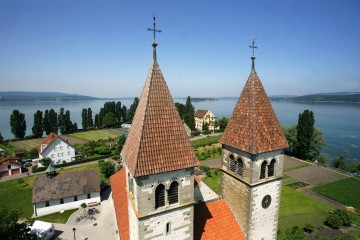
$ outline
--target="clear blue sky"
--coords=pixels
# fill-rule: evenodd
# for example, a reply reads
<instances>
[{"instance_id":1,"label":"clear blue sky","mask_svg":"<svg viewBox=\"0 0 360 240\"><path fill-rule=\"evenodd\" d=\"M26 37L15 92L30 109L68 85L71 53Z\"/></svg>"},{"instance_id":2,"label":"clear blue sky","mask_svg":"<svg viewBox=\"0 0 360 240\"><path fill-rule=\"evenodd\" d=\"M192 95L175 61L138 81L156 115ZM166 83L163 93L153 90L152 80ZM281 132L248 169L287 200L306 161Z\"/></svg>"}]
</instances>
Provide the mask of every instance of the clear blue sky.
<instances>
[{"instance_id":1,"label":"clear blue sky","mask_svg":"<svg viewBox=\"0 0 360 240\"><path fill-rule=\"evenodd\" d=\"M321 92L360 91L360 0L342 0L262 1L212 1L198 0L164 1L75 0L34 0L30 1L0 0L0 91L56 91L81 94L99 97L124 97L140 95L152 58L152 34L145 29L152 26L153 12L157 17L157 25L163 32L158 35L158 61L173 96L239 96L250 71L251 63L251 36L257 36L256 69L269 95L288 94L298 95Z\"/></svg>"}]
</instances>

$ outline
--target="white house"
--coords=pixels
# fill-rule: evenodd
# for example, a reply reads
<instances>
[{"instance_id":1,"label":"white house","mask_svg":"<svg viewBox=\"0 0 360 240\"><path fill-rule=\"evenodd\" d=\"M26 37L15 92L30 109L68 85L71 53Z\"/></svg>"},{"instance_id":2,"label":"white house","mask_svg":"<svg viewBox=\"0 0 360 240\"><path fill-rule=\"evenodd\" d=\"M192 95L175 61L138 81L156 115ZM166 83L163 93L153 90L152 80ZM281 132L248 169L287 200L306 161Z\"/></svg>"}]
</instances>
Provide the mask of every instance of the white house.
<instances>
[{"instance_id":1,"label":"white house","mask_svg":"<svg viewBox=\"0 0 360 240\"><path fill-rule=\"evenodd\" d=\"M75 151L74 147L65 140L60 137L56 134L52 132L44 139L38 147L39 159L46 158L50 158L53 164L59 164L64 162L70 162L74 160L75 160Z\"/></svg>"},{"instance_id":2,"label":"white house","mask_svg":"<svg viewBox=\"0 0 360 240\"><path fill-rule=\"evenodd\" d=\"M82 203L100 203L101 200L100 195L100 190L99 169L88 169L77 171L60 173L51 177L44 175L36 176L35 181L34 179L32 202L34 207L34 216L40 216L71 209L79 208Z\"/></svg>"},{"instance_id":3,"label":"white house","mask_svg":"<svg viewBox=\"0 0 360 240\"><path fill-rule=\"evenodd\" d=\"M0 161L0 178L3 177L9 176L22 173L22 165L19 161L19 158L15 157L8 157L1 160Z\"/></svg>"},{"instance_id":4,"label":"white house","mask_svg":"<svg viewBox=\"0 0 360 240\"><path fill-rule=\"evenodd\" d=\"M205 110L199 109L194 113L195 123L195 128L200 131L204 130L203 129L203 126L205 123L208 124L209 130L214 130L215 128L215 117L213 113L209 110Z\"/></svg>"}]
</instances>

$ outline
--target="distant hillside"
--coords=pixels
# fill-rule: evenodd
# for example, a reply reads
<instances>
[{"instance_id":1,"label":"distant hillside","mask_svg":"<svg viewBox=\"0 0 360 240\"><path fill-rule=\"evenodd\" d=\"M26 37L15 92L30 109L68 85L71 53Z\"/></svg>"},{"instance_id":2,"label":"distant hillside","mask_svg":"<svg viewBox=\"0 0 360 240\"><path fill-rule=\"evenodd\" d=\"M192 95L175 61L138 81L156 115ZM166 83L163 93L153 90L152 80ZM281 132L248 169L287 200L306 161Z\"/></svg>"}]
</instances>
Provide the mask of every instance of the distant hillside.
<instances>
[{"instance_id":1,"label":"distant hillside","mask_svg":"<svg viewBox=\"0 0 360 240\"><path fill-rule=\"evenodd\" d=\"M5 92L0 92L0 102L12 102L17 101L15 102L28 101L50 101L81 100L92 100L99 99L94 97L77 94L70 94L58 92L32 92L10 91L3 91Z\"/></svg>"},{"instance_id":2,"label":"distant hillside","mask_svg":"<svg viewBox=\"0 0 360 240\"><path fill-rule=\"evenodd\" d=\"M323 93L311 94L302 96L292 97L286 97L272 98L272 100L282 101L303 102L328 102L349 103L360 103L360 93L358 92L340 92L338 93Z\"/></svg>"}]
</instances>

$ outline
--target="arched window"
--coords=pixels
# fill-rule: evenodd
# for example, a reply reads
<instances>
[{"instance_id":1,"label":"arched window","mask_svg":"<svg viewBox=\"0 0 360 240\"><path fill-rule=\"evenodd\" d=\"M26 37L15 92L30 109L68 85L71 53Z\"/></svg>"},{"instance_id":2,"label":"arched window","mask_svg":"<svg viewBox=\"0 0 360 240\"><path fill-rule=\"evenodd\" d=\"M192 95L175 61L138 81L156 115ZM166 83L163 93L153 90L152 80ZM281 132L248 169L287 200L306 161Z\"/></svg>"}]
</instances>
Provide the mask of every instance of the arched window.
<instances>
[{"instance_id":1,"label":"arched window","mask_svg":"<svg viewBox=\"0 0 360 240\"><path fill-rule=\"evenodd\" d=\"M271 159L273 160L271 161L269 166L268 169L268 177L274 176L274 170L276 161L275 159Z\"/></svg>"},{"instance_id":2,"label":"arched window","mask_svg":"<svg viewBox=\"0 0 360 240\"><path fill-rule=\"evenodd\" d=\"M230 155L229 158L229 165L230 171L235 172L236 172L236 163L233 155Z\"/></svg>"},{"instance_id":3,"label":"arched window","mask_svg":"<svg viewBox=\"0 0 360 240\"><path fill-rule=\"evenodd\" d=\"M243 176L243 162L241 158L238 158L237 161L237 166L236 173L241 176Z\"/></svg>"},{"instance_id":4,"label":"arched window","mask_svg":"<svg viewBox=\"0 0 360 240\"><path fill-rule=\"evenodd\" d=\"M176 203L178 203L178 184L179 186L178 182L175 181L171 183L168 193L168 197L169 203L170 205Z\"/></svg>"},{"instance_id":5,"label":"arched window","mask_svg":"<svg viewBox=\"0 0 360 240\"><path fill-rule=\"evenodd\" d=\"M261 163L261 168L260 179L264 179L266 175L266 171L267 161L265 161L267 160L263 161L262 165Z\"/></svg>"},{"instance_id":6,"label":"arched window","mask_svg":"<svg viewBox=\"0 0 360 240\"><path fill-rule=\"evenodd\" d=\"M157 209L157 208L165 206L165 188L163 184L159 184L161 185L158 185L155 191L155 209Z\"/></svg>"}]
</instances>

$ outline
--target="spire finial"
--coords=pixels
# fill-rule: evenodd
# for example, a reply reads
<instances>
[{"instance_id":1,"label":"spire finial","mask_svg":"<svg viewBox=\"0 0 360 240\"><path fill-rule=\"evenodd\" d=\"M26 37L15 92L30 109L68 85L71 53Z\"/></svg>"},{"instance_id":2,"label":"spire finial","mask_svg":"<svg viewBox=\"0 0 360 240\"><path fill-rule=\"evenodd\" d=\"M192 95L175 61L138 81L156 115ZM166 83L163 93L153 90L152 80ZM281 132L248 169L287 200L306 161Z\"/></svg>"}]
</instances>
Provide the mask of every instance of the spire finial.
<instances>
[{"instance_id":1,"label":"spire finial","mask_svg":"<svg viewBox=\"0 0 360 240\"><path fill-rule=\"evenodd\" d=\"M153 25L153 29L149 28L146 30L151 31L153 31L154 35L154 40L152 45L153 47L153 60L156 61L156 48L157 44L156 39L156 32L159 32L160 34L161 30L157 29L156 28L156 18L154 14L153 16L153 21L154 19Z\"/></svg>"},{"instance_id":2,"label":"spire finial","mask_svg":"<svg viewBox=\"0 0 360 240\"><path fill-rule=\"evenodd\" d=\"M255 74L256 76L255 65L254 61L256 57L254 55L254 50L258 48L259 47L255 46L255 39L256 41L257 37L252 37L252 45L248 46L251 48L252 48L252 58L251 56L252 61L252 65L251 74Z\"/></svg>"}]
</instances>

